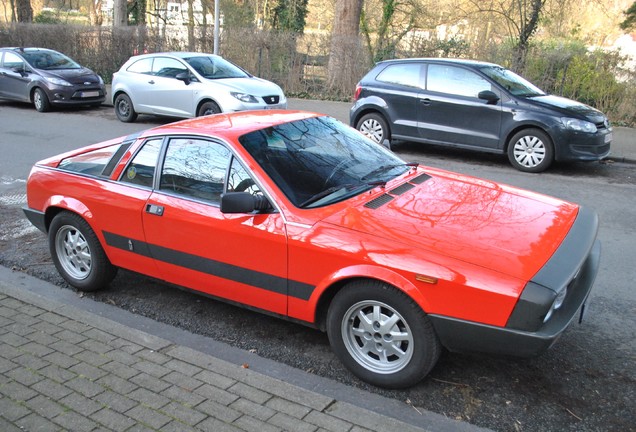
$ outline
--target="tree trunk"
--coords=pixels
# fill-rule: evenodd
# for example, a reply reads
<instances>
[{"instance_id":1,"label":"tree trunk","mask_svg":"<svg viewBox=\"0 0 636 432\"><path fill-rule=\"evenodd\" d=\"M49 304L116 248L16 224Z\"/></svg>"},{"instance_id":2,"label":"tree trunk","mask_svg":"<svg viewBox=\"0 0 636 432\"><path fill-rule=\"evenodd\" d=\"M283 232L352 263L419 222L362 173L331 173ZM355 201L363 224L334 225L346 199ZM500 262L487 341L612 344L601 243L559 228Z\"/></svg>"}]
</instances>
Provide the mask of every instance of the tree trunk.
<instances>
[{"instance_id":1,"label":"tree trunk","mask_svg":"<svg viewBox=\"0 0 636 432\"><path fill-rule=\"evenodd\" d=\"M113 27L123 27L127 26L128 22L128 17L127 4L126 0L114 0L114 6Z\"/></svg>"},{"instance_id":2,"label":"tree trunk","mask_svg":"<svg viewBox=\"0 0 636 432\"><path fill-rule=\"evenodd\" d=\"M29 0L16 0L17 22L29 23L33 21L33 11Z\"/></svg>"},{"instance_id":3,"label":"tree trunk","mask_svg":"<svg viewBox=\"0 0 636 432\"><path fill-rule=\"evenodd\" d=\"M328 69L328 86L332 89L342 92L351 91L351 78L356 79L356 73L355 62L361 49L359 37L360 21L363 0L336 0L335 12Z\"/></svg>"}]
</instances>

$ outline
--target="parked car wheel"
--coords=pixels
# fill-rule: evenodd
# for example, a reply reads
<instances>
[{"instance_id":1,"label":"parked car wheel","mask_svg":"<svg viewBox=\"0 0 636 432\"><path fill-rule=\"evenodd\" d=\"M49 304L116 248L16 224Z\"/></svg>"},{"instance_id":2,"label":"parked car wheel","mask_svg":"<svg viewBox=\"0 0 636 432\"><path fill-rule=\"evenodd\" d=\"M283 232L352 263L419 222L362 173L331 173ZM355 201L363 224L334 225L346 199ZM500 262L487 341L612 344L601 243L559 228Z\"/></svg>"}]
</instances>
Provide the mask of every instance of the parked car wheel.
<instances>
[{"instance_id":1,"label":"parked car wheel","mask_svg":"<svg viewBox=\"0 0 636 432\"><path fill-rule=\"evenodd\" d=\"M40 88L35 88L33 96L33 101L35 108L38 112L46 112L50 111L51 107L50 102L47 95L45 91Z\"/></svg>"},{"instance_id":2,"label":"parked car wheel","mask_svg":"<svg viewBox=\"0 0 636 432\"><path fill-rule=\"evenodd\" d=\"M328 312L327 327L330 342L334 351L345 365L358 377L375 385L391 388L401 388L413 385L426 376L436 363L440 354L441 346L430 322L425 314L417 304L400 291L382 282L360 280L349 283L334 298Z\"/></svg>"},{"instance_id":3,"label":"parked car wheel","mask_svg":"<svg viewBox=\"0 0 636 432\"><path fill-rule=\"evenodd\" d=\"M532 128L523 130L514 135L509 142L508 147L508 157L513 167L521 171L535 173L544 171L551 165L554 159L554 151L552 142L548 135L541 130Z\"/></svg>"},{"instance_id":4,"label":"parked car wheel","mask_svg":"<svg viewBox=\"0 0 636 432\"><path fill-rule=\"evenodd\" d=\"M220 108L215 102L210 101L202 104L198 111L197 116L199 117L208 115L217 114L222 112Z\"/></svg>"},{"instance_id":5,"label":"parked car wheel","mask_svg":"<svg viewBox=\"0 0 636 432\"><path fill-rule=\"evenodd\" d=\"M361 117L361 118L356 125L356 129L358 130L366 136L376 142L382 144L386 140L390 140L390 130L388 125L383 116L377 113L370 113Z\"/></svg>"},{"instance_id":6,"label":"parked car wheel","mask_svg":"<svg viewBox=\"0 0 636 432\"><path fill-rule=\"evenodd\" d=\"M126 94L122 93L117 96L114 104L115 108L115 112L119 120L123 122L133 122L137 119L137 114L134 109L131 99Z\"/></svg>"},{"instance_id":7,"label":"parked car wheel","mask_svg":"<svg viewBox=\"0 0 636 432\"><path fill-rule=\"evenodd\" d=\"M93 291L107 286L117 274L117 268L112 265L108 259L95 234L86 221L78 215L70 212L63 212L54 217L49 229L49 246L54 263L58 271L69 284L83 291Z\"/></svg>"}]
</instances>

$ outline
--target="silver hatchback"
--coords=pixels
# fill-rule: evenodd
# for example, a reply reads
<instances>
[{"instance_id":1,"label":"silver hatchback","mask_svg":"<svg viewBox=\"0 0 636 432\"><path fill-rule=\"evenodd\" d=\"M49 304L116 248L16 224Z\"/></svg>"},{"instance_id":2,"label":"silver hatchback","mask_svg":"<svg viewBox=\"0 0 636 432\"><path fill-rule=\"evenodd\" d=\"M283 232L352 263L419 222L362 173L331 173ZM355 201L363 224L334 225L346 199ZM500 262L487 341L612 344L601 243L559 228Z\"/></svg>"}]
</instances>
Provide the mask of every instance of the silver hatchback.
<instances>
[{"instance_id":1,"label":"silver hatchback","mask_svg":"<svg viewBox=\"0 0 636 432\"><path fill-rule=\"evenodd\" d=\"M132 57L113 75L112 86L112 99L117 117L124 122L134 122L138 114L149 114L184 118L188 118L224 112L264 109L286 109L287 101L281 88L272 82L253 76L239 67L217 55L191 52L171 52L147 54Z\"/></svg>"}]
</instances>

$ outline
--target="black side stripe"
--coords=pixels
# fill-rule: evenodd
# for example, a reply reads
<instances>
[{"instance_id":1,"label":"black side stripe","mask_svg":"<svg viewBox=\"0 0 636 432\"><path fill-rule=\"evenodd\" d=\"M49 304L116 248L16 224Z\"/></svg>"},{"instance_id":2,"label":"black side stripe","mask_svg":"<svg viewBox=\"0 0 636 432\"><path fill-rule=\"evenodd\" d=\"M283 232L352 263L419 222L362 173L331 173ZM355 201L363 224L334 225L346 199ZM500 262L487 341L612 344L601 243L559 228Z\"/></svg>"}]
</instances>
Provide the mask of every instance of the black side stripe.
<instances>
[{"instance_id":1,"label":"black side stripe","mask_svg":"<svg viewBox=\"0 0 636 432\"><path fill-rule=\"evenodd\" d=\"M308 300L315 289L312 285L268 274L190 254L137 240L133 240L119 235L103 231L107 245L178 266L252 286L303 300Z\"/></svg>"}]
</instances>

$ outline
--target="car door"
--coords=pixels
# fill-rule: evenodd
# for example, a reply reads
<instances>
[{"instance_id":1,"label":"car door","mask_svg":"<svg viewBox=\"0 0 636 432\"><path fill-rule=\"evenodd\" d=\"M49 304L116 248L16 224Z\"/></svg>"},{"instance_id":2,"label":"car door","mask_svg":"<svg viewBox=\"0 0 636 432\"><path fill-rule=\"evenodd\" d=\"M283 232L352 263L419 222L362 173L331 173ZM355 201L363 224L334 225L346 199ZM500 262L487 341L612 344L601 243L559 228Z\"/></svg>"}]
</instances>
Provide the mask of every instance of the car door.
<instances>
[{"instance_id":1,"label":"car door","mask_svg":"<svg viewBox=\"0 0 636 432\"><path fill-rule=\"evenodd\" d=\"M23 59L15 53L6 51L3 56L0 71L0 97L21 101L29 102L29 84L31 80L30 76L29 67Z\"/></svg>"},{"instance_id":2,"label":"car door","mask_svg":"<svg viewBox=\"0 0 636 432\"><path fill-rule=\"evenodd\" d=\"M490 103L478 97L479 92L486 90L498 92L495 86L474 71L461 66L437 63L432 63L427 66L426 81L426 88L419 96L417 107L419 134L422 139L433 142L494 149L498 148L502 115L501 100Z\"/></svg>"},{"instance_id":3,"label":"car door","mask_svg":"<svg viewBox=\"0 0 636 432\"><path fill-rule=\"evenodd\" d=\"M148 79L149 88L148 86L147 103L153 114L183 117L193 117L196 115L195 110L195 83L191 83L187 84L183 81L176 78L178 74L185 72L189 73L189 69L179 60L167 57L155 57L153 62L152 71L152 76Z\"/></svg>"},{"instance_id":4,"label":"car door","mask_svg":"<svg viewBox=\"0 0 636 432\"><path fill-rule=\"evenodd\" d=\"M422 87L422 64L410 62L404 63L390 64L376 76L373 94L383 99L391 124L392 135L417 136L417 108L418 95Z\"/></svg>"},{"instance_id":5,"label":"car door","mask_svg":"<svg viewBox=\"0 0 636 432\"><path fill-rule=\"evenodd\" d=\"M173 137L168 141L158 187L149 198L142 215L146 241L164 280L209 294L280 314L287 314L287 243L285 227L281 214L275 212L264 214L225 214L220 211L220 196L226 189L259 192L254 182L240 163L223 143L195 137Z\"/></svg>"}]
</instances>

